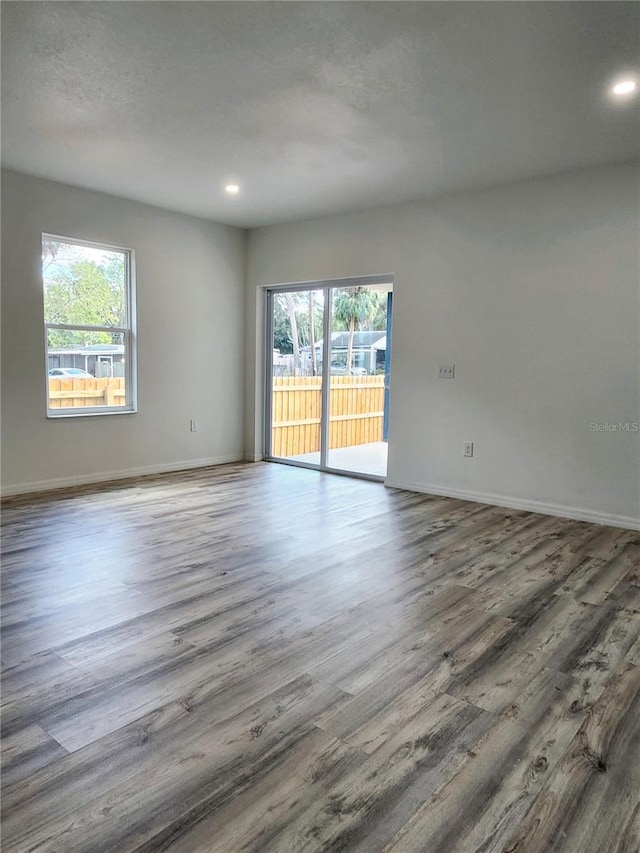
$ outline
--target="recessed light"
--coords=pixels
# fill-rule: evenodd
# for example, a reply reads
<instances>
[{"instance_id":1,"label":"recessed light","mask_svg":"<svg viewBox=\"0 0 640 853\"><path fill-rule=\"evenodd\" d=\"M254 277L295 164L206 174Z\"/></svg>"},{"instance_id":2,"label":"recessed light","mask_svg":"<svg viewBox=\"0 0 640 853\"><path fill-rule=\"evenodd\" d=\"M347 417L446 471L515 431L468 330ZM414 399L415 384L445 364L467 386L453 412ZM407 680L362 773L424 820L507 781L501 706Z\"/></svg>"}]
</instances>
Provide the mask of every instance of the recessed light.
<instances>
[{"instance_id":1,"label":"recessed light","mask_svg":"<svg viewBox=\"0 0 640 853\"><path fill-rule=\"evenodd\" d=\"M622 80L615 84L612 89L613 94L619 96L629 95L636 91L637 87L637 81L630 79Z\"/></svg>"},{"instance_id":2,"label":"recessed light","mask_svg":"<svg viewBox=\"0 0 640 853\"><path fill-rule=\"evenodd\" d=\"M235 195L239 193L240 188L239 185L235 184L228 184L225 188L226 192L231 195Z\"/></svg>"}]
</instances>

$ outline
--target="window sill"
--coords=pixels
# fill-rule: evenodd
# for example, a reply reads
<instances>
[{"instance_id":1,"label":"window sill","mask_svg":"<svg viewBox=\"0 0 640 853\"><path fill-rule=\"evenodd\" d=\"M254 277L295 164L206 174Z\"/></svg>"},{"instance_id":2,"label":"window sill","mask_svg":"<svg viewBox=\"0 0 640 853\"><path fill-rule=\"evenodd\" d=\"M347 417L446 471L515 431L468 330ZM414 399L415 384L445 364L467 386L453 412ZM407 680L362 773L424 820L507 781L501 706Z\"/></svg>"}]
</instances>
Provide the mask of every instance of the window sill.
<instances>
[{"instance_id":1,"label":"window sill","mask_svg":"<svg viewBox=\"0 0 640 853\"><path fill-rule=\"evenodd\" d=\"M76 410L67 412L55 413L51 411L47 411L46 418L50 420L93 417L119 415L129 415L137 413L137 408L125 408L121 409L117 409L98 411L80 411Z\"/></svg>"}]
</instances>

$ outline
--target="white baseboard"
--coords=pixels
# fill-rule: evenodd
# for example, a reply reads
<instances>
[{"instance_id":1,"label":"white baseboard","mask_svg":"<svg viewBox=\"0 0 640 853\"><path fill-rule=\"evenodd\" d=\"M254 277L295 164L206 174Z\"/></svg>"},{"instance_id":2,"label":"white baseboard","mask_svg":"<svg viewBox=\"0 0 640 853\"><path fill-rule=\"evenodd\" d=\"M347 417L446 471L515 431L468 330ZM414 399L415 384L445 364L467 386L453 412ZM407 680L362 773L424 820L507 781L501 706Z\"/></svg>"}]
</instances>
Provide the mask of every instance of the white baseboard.
<instances>
[{"instance_id":1,"label":"white baseboard","mask_svg":"<svg viewBox=\"0 0 640 853\"><path fill-rule=\"evenodd\" d=\"M52 491L77 486L88 485L133 478L148 475L167 473L244 461L242 454L230 454L220 456L121 470L47 480L4 486L2 488L2 498L46 491Z\"/></svg>"},{"instance_id":2,"label":"white baseboard","mask_svg":"<svg viewBox=\"0 0 640 853\"><path fill-rule=\"evenodd\" d=\"M384 486L410 491L447 497L476 502L508 508L522 510L574 520L582 521L634 530L640 530L640 520L629 516L607 514L570 506L553 504L534 500L525 500L514 497L439 487L440 486L387 479Z\"/></svg>"},{"instance_id":3,"label":"white baseboard","mask_svg":"<svg viewBox=\"0 0 640 853\"><path fill-rule=\"evenodd\" d=\"M384 486L410 491L476 502L508 508L529 511L569 519L640 531L640 520L629 516L601 513L574 507L487 493L474 492L406 481L387 479ZM220 456L128 469L3 486L2 497L7 497L112 481L128 479L148 475L167 473L238 462L259 462L262 458L239 454L230 454Z\"/></svg>"}]
</instances>

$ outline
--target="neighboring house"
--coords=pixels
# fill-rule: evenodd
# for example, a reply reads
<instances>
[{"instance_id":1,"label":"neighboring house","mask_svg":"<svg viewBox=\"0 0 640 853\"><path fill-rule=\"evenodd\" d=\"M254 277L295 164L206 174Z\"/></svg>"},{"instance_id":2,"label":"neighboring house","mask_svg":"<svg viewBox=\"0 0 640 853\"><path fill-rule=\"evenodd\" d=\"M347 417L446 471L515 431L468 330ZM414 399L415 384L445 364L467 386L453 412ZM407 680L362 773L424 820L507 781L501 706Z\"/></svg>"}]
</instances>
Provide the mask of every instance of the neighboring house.
<instances>
[{"instance_id":1,"label":"neighboring house","mask_svg":"<svg viewBox=\"0 0 640 853\"><path fill-rule=\"evenodd\" d=\"M274 376L282 376L293 375L294 369L294 358L293 354L281 354L278 349L273 349L273 359L272 363Z\"/></svg>"},{"instance_id":2,"label":"neighboring house","mask_svg":"<svg viewBox=\"0 0 640 853\"><path fill-rule=\"evenodd\" d=\"M71 367L84 369L95 377L123 377L125 358L123 345L111 344L97 344L87 346L51 348L48 351L48 370L55 368L67 368Z\"/></svg>"},{"instance_id":3,"label":"neighboring house","mask_svg":"<svg viewBox=\"0 0 640 853\"><path fill-rule=\"evenodd\" d=\"M386 330L369 330L365 331L356 331L353 336L352 367L365 369L369 375L384 371L386 350ZM331 336L331 362L346 363L349 337L349 332L333 332ZM303 369L309 369L311 364L311 350L310 346L301 347L301 360ZM315 347L317 355L318 366L322 364L322 342L318 342Z\"/></svg>"}]
</instances>

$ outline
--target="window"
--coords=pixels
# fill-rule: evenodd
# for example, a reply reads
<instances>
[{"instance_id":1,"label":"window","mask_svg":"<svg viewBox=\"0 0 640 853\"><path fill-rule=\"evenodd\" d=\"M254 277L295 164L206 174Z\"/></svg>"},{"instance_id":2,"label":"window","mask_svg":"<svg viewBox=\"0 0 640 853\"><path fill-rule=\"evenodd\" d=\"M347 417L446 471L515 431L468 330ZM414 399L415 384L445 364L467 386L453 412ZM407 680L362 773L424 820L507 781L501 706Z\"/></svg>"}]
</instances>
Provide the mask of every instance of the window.
<instances>
[{"instance_id":1,"label":"window","mask_svg":"<svg viewBox=\"0 0 640 853\"><path fill-rule=\"evenodd\" d=\"M132 266L133 258L130 250L44 234L42 238L42 265L46 350L47 415L53 417L128 412L135 411L135 319Z\"/></svg>"}]
</instances>

